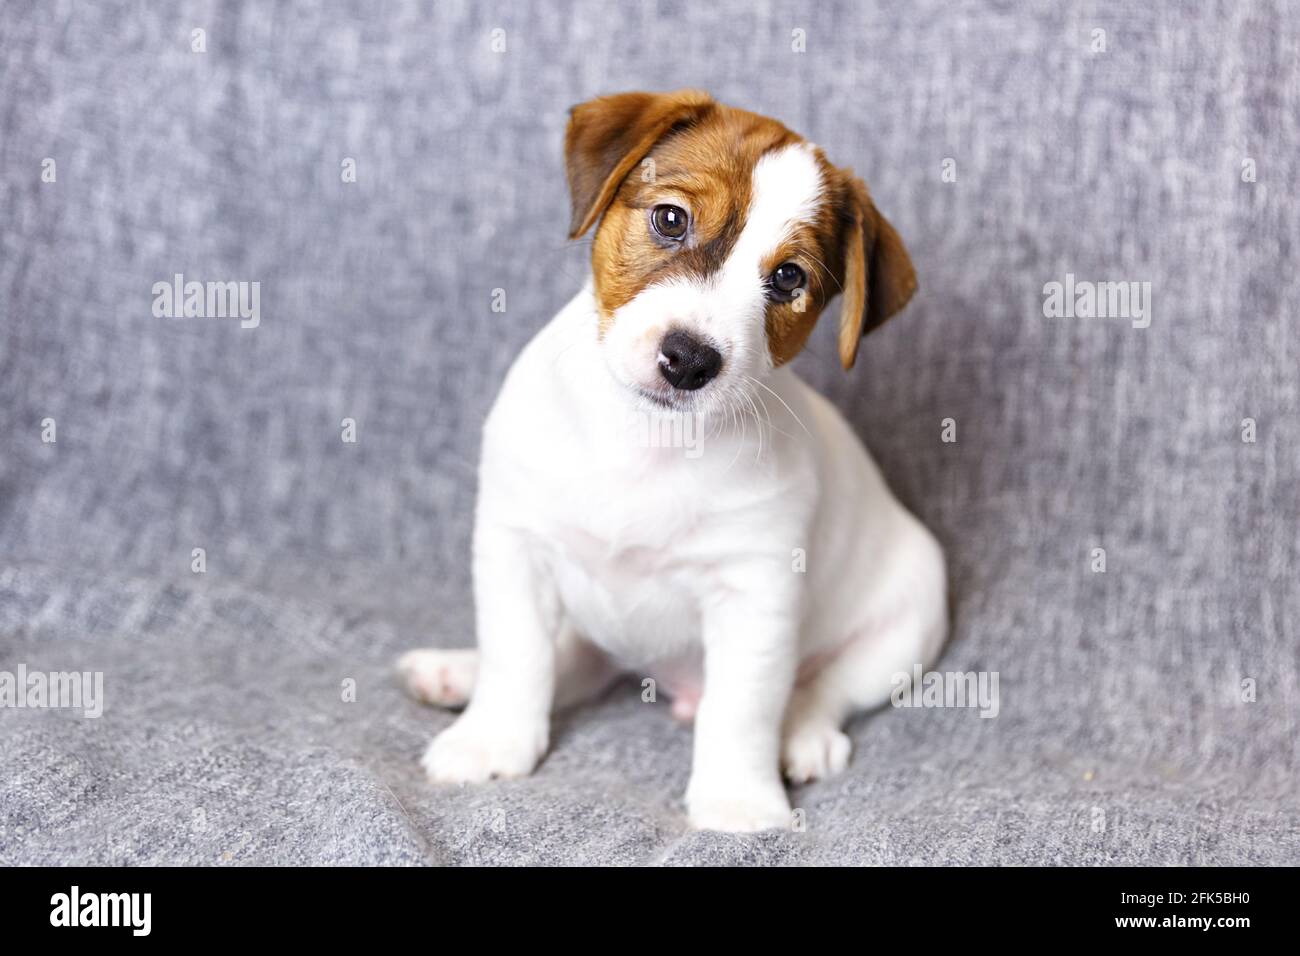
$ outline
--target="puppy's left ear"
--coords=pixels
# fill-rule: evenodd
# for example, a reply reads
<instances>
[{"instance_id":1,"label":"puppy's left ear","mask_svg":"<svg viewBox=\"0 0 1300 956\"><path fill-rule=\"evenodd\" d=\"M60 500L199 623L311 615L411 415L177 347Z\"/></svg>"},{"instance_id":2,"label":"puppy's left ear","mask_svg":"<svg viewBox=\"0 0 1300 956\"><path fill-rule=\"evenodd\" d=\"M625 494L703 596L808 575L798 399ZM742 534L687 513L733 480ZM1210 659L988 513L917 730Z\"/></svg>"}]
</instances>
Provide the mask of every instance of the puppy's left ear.
<instances>
[{"instance_id":1,"label":"puppy's left ear","mask_svg":"<svg viewBox=\"0 0 1300 956\"><path fill-rule=\"evenodd\" d=\"M907 305L917 286L914 267L899 235L875 207L861 179L846 175L841 199L842 259L844 266L843 296L838 341L838 349L842 366L847 370L854 364L860 339Z\"/></svg>"},{"instance_id":2,"label":"puppy's left ear","mask_svg":"<svg viewBox=\"0 0 1300 956\"><path fill-rule=\"evenodd\" d=\"M633 92L601 97L579 104L571 109L565 137L565 163L571 198L571 222L569 238L577 238L587 231L606 209L622 181L636 164L675 126L693 122L714 105L712 99L702 91L686 89L670 93Z\"/></svg>"}]
</instances>

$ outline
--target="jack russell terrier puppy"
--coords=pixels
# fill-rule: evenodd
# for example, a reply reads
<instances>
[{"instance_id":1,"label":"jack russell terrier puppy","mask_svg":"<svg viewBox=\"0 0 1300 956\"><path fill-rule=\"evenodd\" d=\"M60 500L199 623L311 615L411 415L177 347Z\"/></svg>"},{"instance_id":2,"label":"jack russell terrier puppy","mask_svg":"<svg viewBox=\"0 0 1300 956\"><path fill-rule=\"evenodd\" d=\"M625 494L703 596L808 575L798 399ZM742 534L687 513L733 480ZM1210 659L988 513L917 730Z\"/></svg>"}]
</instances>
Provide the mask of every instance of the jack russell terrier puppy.
<instances>
[{"instance_id":1,"label":"jack russell terrier puppy","mask_svg":"<svg viewBox=\"0 0 1300 956\"><path fill-rule=\"evenodd\" d=\"M695 719L694 758L686 799L690 822L697 828L745 832L792 825L783 778L805 783L843 770L851 743L841 728L851 714L888 701L894 675L933 663L948 630L944 560L935 538L893 496L855 433L831 404L801 381L789 367L828 301L840 295L838 350L843 367L852 367L861 338L905 306L916 286L904 243L850 171L830 165L820 149L771 119L719 104L700 91L628 93L595 99L572 109L564 141L574 239L595 227L589 284L521 351L484 426L472 562L478 650L413 650L398 663L407 689L423 702L466 709L428 748L422 764L433 782L461 784L530 774L548 749L550 713L598 695L621 673L653 678L680 719ZM654 439L693 431L692 448Z\"/></svg>"}]
</instances>

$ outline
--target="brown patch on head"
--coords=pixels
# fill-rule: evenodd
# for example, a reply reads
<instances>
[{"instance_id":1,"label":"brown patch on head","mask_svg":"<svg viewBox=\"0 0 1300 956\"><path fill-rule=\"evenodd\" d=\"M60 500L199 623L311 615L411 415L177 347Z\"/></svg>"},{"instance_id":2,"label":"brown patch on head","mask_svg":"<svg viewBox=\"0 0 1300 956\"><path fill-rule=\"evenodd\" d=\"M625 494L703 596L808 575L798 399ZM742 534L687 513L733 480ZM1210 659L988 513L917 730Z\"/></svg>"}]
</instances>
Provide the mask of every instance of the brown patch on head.
<instances>
[{"instance_id":1,"label":"brown patch on head","mask_svg":"<svg viewBox=\"0 0 1300 956\"><path fill-rule=\"evenodd\" d=\"M744 227L751 202L754 168L763 155L803 139L774 120L719 104L700 91L684 90L665 94L629 93L599 98L573 107L566 133L565 158L572 203L571 239L599 222L592 250L594 289L603 334L615 312L650 284L677 276L707 276L722 267ZM828 163L819 148L813 150L824 184L823 199L811 222L800 223L760 265L764 276L786 261L800 265L807 277L807 287L793 302L767 301L765 325L769 353L775 366L789 361L803 347L822 309L836 294L844 293L839 352L846 369L853 364L858 339L907 303L916 281L901 240L875 209L861 181ZM650 224L651 211L660 204L678 205L690 212L690 239L677 243L658 237Z\"/></svg>"},{"instance_id":2,"label":"brown patch on head","mask_svg":"<svg viewBox=\"0 0 1300 956\"><path fill-rule=\"evenodd\" d=\"M565 159L571 198L570 238L576 238L586 232L607 207L616 189L632 168L673 126L687 124L714 108L713 102L707 94L696 90L681 90L670 94L635 92L597 98L573 107L566 130Z\"/></svg>"},{"instance_id":3,"label":"brown patch on head","mask_svg":"<svg viewBox=\"0 0 1300 956\"><path fill-rule=\"evenodd\" d=\"M763 263L770 270L786 260L802 265L809 278L805 302L769 303L766 320L769 349L777 366L793 358L804 345L824 306L838 294L843 294L838 339L838 354L845 370L855 363L859 340L905 306L916 289L916 274L900 236L875 207L864 183L849 170L832 166L819 148L814 152L821 167L826 190L825 199L813 222L799 226L793 240Z\"/></svg>"},{"instance_id":4,"label":"brown patch on head","mask_svg":"<svg viewBox=\"0 0 1300 956\"><path fill-rule=\"evenodd\" d=\"M797 225L783 244L763 260L762 271L768 275L784 262L792 262L800 267L807 277L807 284L798 296L790 302L769 301L764 320L769 353L776 367L793 359L803 347L826 304L843 291L844 263L844 223L840 215L841 201L841 173L827 161L820 149L814 149L813 154L821 170L823 186L823 198L812 220Z\"/></svg>"},{"instance_id":5,"label":"brown patch on head","mask_svg":"<svg viewBox=\"0 0 1300 956\"><path fill-rule=\"evenodd\" d=\"M721 267L743 228L751 197L753 167L764 153L799 138L779 123L757 115L717 104L692 90L660 95L636 93L600 98L575 108L570 120L566 154L570 183L583 183L585 188L574 190L575 232L580 234L603 213L591 253L596 296L603 322L650 283L681 275L708 275ZM679 205L690 212L690 242L675 243L658 238L648 223L653 208L662 204ZM631 124L632 132L611 136L620 124ZM590 187L608 169L600 188Z\"/></svg>"}]
</instances>

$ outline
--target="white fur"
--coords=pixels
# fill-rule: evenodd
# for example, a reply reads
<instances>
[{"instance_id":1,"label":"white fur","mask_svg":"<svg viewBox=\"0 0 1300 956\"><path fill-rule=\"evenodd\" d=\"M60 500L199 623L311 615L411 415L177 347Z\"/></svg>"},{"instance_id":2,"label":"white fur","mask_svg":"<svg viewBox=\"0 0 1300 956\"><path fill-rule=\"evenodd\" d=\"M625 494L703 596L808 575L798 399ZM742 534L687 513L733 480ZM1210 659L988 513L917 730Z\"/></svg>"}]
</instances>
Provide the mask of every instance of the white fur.
<instances>
[{"instance_id":1,"label":"white fur","mask_svg":"<svg viewBox=\"0 0 1300 956\"><path fill-rule=\"evenodd\" d=\"M941 551L929 532L894 499L862 445L837 411L786 367L772 369L763 335L763 292L757 264L794 222L811 214L821 194L821 179L805 147L794 147L767 157L754 169L754 205L733 251L715 280L649 288L621 310L602 340L591 288L582 290L520 353L485 424L473 560L478 642L477 674L451 651L404 657L405 676L417 696L443 703L446 681L475 684L467 710L430 747L423 762L433 781L457 783L530 773L547 748L551 711L600 691L618 671L655 678L680 717L695 712L695 754L686 800L696 827L738 831L790 826L791 812L780 770L797 783L835 773L848 763L849 739L839 730L851 712L887 701L893 674L933 662L946 632L945 576ZM643 397L661 386L655 366L659 340L671 324L709 337L725 356L721 375L672 411L656 410ZM698 414L699 453L648 442L633 422L651 413L672 424Z\"/></svg>"}]
</instances>

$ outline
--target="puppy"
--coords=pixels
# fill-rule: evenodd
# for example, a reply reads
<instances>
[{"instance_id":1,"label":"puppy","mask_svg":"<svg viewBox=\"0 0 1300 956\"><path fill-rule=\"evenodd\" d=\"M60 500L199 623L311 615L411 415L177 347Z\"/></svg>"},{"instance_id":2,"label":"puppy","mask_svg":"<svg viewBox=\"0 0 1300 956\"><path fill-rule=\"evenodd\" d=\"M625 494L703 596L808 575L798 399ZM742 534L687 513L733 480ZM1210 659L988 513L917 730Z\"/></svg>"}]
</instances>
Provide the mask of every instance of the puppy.
<instances>
[{"instance_id":1,"label":"puppy","mask_svg":"<svg viewBox=\"0 0 1300 956\"><path fill-rule=\"evenodd\" d=\"M945 569L941 550L927 530L895 500L857 437L836 410L788 367L830 299L841 296L837 353L844 368L853 366L860 339L906 305L917 284L905 246L853 173L829 164L821 150L772 119L725 106L696 90L626 94L597 98L572 109L564 142L574 239L595 227L589 283L521 352L484 426L473 553L478 650L414 650L398 664L409 691L430 704L467 708L428 748L422 765L436 783L463 783L530 774L547 749L550 713L601 693L617 675L631 673L672 700L673 715L695 722L693 764L685 799L690 821L697 828L744 832L791 825L791 808L781 779L808 782L843 770L851 754L845 719L889 699L892 675L932 663L947 634Z\"/></svg>"}]
</instances>

